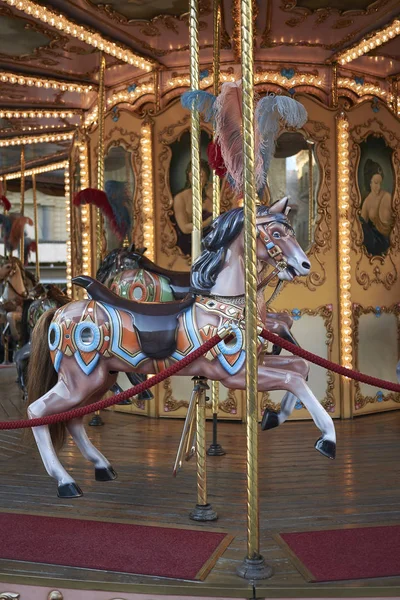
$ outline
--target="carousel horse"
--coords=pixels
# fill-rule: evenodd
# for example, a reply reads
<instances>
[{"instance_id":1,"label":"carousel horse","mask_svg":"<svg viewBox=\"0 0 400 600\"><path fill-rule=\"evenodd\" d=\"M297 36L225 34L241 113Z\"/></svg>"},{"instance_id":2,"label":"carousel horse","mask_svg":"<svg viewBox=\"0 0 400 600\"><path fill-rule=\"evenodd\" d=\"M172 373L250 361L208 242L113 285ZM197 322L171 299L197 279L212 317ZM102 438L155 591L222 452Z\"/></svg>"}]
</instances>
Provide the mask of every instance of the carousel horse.
<instances>
[{"instance_id":1,"label":"carousel horse","mask_svg":"<svg viewBox=\"0 0 400 600\"><path fill-rule=\"evenodd\" d=\"M104 259L97 272L96 279L108 287L119 296L142 302L166 302L185 298L190 291L190 272L184 272L168 270L157 265L144 255L146 248L136 248L134 244L129 247L125 247L113 250ZM277 335L290 342L298 345L290 330L293 324L293 319L286 313L276 313L268 310L266 317L266 327ZM272 354L280 354L281 348L273 346Z\"/></svg>"},{"instance_id":2,"label":"carousel horse","mask_svg":"<svg viewBox=\"0 0 400 600\"><path fill-rule=\"evenodd\" d=\"M48 310L62 306L71 301L69 297L60 290L56 285L39 283L29 292L29 297L23 301L21 323L21 332L19 340L20 347L16 352L14 358L17 370L17 381L19 386L25 397L27 392L27 372L31 351L31 344L30 340L33 329L41 316Z\"/></svg>"},{"instance_id":3,"label":"carousel horse","mask_svg":"<svg viewBox=\"0 0 400 600\"><path fill-rule=\"evenodd\" d=\"M245 389L244 304L245 285L243 209L237 208L224 213L212 223L211 230L205 239L202 253L191 267L191 294L182 300L163 303L145 303L120 297L92 278L85 276L78 277L73 281L87 290L90 299L71 303L56 310L47 311L38 322L32 337L32 376L28 380L28 415L30 419L59 413L99 399L115 382L119 372L157 373L186 356L222 328L230 327L233 339L222 340L209 352L178 372L182 376L200 376L220 382L229 389ZM258 391L284 390L297 396L310 413L321 434L314 447L324 455L334 459L336 444L335 428L332 419L305 383L309 368L305 361L293 356L264 355L264 342L259 344ZM269 207L257 205L257 272L263 273L267 264L278 270L279 279L289 281L309 273L311 266L307 257L299 245L286 215L287 198ZM115 479L116 474L110 463L93 445L85 432L83 421L80 417L58 425L52 436L48 426L34 427L33 433L46 470L57 481L59 497L77 497L83 493L58 459L56 449L63 440L63 434L68 430L84 457L94 464L96 479L102 481ZM258 306L259 325L265 327L265 299L260 294Z\"/></svg>"},{"instance_id":4,"label":"carousel horse","mask_svg":"<svg viewBox=\"0 0 400 600\"><path fill-rule=\"evenodd\" d=\"M3 284L3 292L0 301L0 322L8 326L12 337L15 342L19 342L20 334L19 327L22 316L22 308L23 300L27 298L29 293L36 283L34 276L24 269L20 260L16 257L8 257L0 256L0 280Z\"/></svg>"}]
</instances>

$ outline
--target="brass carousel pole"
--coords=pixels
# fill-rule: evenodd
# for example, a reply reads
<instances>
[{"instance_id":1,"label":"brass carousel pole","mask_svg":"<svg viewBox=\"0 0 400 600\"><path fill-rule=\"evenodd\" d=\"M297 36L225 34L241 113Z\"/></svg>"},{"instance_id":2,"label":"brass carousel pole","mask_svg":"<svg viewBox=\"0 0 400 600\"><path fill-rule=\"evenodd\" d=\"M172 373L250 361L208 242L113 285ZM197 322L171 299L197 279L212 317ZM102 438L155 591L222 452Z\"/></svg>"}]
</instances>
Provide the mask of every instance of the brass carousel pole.
<instances>
[{"instance_id":1,"label":"brass carousel pole","mask_svg":"<svg viewBox=\"0 0 400 600\"><path fill-rule=\"evenodd\" d=\"M206 414L205 410L207 385L204 378L194 378L195 382L194 390L197 390L196 421L197 478L197 502L194 510L189 515L192 520L201 521L208 521L217 519L217 515L207 501L206 460L206 433L205 429L206 419ZM196 260L201 251L202 219L202 194L200 160L200 116L198 110L193 110L191 118L191 151L192 173L192 263ZM190 46L190 84L192 90L199 90L199 53L198 30L198 0L189 0L189 24Z\"/></svg>"},{"instance_id":2,"label":"brass carousel pole","mask_svg":"<svg viewBox=\"0 0 400 600\"><path fill-rule=\"evenodd\" d=\"M213 7L213 92L216 97L219 92L220 53L221 16L221 11L220 0L214 0ZM211 381L211 395L213 418L213 436L212 443L207 451L207 455L212 456L220 456L227 453L218 442L217 437L218 410L219 408L219 381ZM213 170L213 219L217 218L220 214L220 180L218 175Z\"/></svg>"},{"instance_id":3,"label":"brass carousel pole","mask_svg":"<svg viewBox=\"0 0 400 600\"><path fill-rule=\"evenodd\" d=\"M247 579L259 580L271 576L272 570L265 562L259 551L258 442L258 393L257 318L257 281L256 258L256 194L254 170L255 164L254 131L254 89L253 66L253 0L241 0L241 31L242 45L241 49L243 94L242 101L243 125L244 216L245 280L245 337L246 359L247 459L247 556L237 570L238 574Z\"/></svg>"},{"instance_id":4,"label":"brass carousel pole","mask_svg":"<svg viewBox=\"0 0 400 600\"><path fill-rule=\"evenodd\" d=\"M21 195L20 208L20 214L24 216L25 204L25 148L22 144L21 151L21 159L20 157L21 165L21 178L20 191ZM23 266L24 263L24 232L22 235L20 242L20 259Z\"/></svg>"},{"instance_id":5,"label":"brass carousel pole","mask_svg":"<svg viewBox=\"0 0 400 600\"><path fill-rule=\"evenodd\" d=\"M33 207L34 215L34 229L35 233L36 253L36 278L39 283L40 280L40 274L39 251L39 245L38 222L38 212L37 199L36 180L36 176L34 173L32 176Z\"/></svg>"},{"instance_id":6,"label":"brass carousel pole","mask_svg":"<svg viewBox=\"0 0 400 600\"><path fill-rule=\"evenodd\" d=\"M106 60L104 54L101 52L100 57L99 84L98 93L98 147L97 170L97 189L104 191L104 119L105 97L105 85L104 81L105 77ZM103 220L100 209L96 208L96 270L99 267L102 260ZM104 423L100 415L100 411L96 411L89 423L90 426L102 426Z\"/></svg>"},{"instance_id":7,"label":"brass carousel pole","mask_svg":"<svg viewBox=\"0 0 400 600\"><path fill-rule=\"evenodd\" d=\"M337 63L332 64L332 79L331 98L332 106L333 108L337 108L338 104L338 99L337 70Z\"/></svg>"}]
</instances>

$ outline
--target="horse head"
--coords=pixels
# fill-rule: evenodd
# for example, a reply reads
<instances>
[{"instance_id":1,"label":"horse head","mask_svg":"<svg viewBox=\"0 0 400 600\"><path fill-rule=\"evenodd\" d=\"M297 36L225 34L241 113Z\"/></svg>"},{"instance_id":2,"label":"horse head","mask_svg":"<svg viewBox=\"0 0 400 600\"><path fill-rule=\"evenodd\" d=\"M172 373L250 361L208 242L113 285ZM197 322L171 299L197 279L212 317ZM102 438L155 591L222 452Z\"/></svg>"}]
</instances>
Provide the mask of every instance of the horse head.
<instances>
[{"instance_id":1,"label":"horse head","mask_svg":"<svg viewBox=\"0 0 400 600\"><path fill-rule=\"evenodd\" d=\"M260 261L267 263L278 269L278 279L290 281L299 276L305 276L309 274L311 267L309 260L305 253L300 246L297 240L293 229L287 218L288 212L288 198L284 197L269 207L266 215L257 215L257 256Z\"/></svg>"},{"instance_id":2,"label":"horse head","mask_svg":"<svg viewBox=\"0 0 400 600\"><path fill-rule=\"evenodd\" d=\"M0 282L2 282L8 278L11 274L13 270L13 266L12 257L0 256Z\"/></svg>"}]
</instances>

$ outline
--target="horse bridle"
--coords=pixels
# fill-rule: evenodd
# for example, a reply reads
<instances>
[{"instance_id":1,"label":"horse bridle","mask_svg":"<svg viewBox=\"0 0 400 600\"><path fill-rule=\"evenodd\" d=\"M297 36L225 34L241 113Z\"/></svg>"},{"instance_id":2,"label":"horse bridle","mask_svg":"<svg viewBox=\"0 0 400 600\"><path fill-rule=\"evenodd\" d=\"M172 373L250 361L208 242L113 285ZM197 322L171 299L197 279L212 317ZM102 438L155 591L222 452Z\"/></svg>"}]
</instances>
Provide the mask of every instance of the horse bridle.
<instances>
[{"instance_id":1,"label":"horse bridle","mask_svg":"<svg viewBox=\"0 0 400 600\"><path fill-rule=\"evenodd\" d=\"M293 228L287 220L286 216L280 214L274 216L272 219L262 223L257 224L257 238L259 238L264 245L270 258L272 259L275 264L274 269L257 285L257 292L265 288L272 279L288 267L288 263L281 249L272 240L271 236L269 235L268 228L274 224L279 223L284 225L288 230L294 234ZM275 289L268 301L266 303L267 306L274 300L279 293L284 281L279 280Z\"/></svg>"},{"instance_id":2,"label":"horse bridle","mask_svg":"<svg viewBox=\"0 0 400 600\"><path fill-rule=\"evenodd\" d=\"M23 276L22 279L25 289L24 293L19 293L15 288L10 281L10 279L16 272L16 268L11 258L11 261L12 269L8 275L4 280L4 285L8 284L13 292L20 298L25 299L28 297L28 293L25 282Z\"/></svg>"}]
</instances>

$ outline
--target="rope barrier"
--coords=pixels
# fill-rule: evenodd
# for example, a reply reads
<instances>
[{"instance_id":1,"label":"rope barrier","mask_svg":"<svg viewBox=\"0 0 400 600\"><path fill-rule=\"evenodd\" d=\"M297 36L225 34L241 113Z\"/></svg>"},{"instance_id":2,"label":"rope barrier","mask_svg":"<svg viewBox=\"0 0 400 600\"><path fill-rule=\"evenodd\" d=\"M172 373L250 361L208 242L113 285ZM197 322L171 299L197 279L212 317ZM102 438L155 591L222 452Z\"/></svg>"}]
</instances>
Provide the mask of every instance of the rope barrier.
<instances>
[{"instance_id":1,"label":"rope barrier","mask_svg":"<svg viewBox=\"0 0 400 600\"><path fill-rule=\"evenodd\" d=\"M108 398L89 405L61 413L50 415L40 418L29 419L0 422L0 430L10 430L34 427L54 424L60 422L82 417L93 412L104 409L138 394L163 381L187 366L206 353L223 339L219 334L216 334L197 349L181 360L172 365L165 370L145 381L135 386Z\"/></svg>"},{"instance_id":2,"label":"rope barrier","mask_svg":"<svg viewBox=\"0 0 400 600\"><path fill-rule=\"evenodd\" d=\"M357 371L352 370L327 360L301 348L287 341L275 334L265 329L263 329L260 335L267 340L276 345L308 361L334 372L344 376L372 386L400 393L400 385L377 378L363 374Z\"/></svg>"},{"instance_id":3,"label":"rope barrier","mask_svg":"<svg viewBox=\"0 0 400 600\"><path fill-rule=\"evenodd\" d=\"M216 334L192 353L151 378L135 386L108 398L89 405L68 411L40 418L0 422L0 430L10 430L48 425L81 417L99 410L102 410L137 395L177 373L206 353L223 339L220 335ZM360 373L337 364L318 356L287 341L264 328L260 334L266 340L308 361L341 375L378 388L400 393L400 385Z\"/></svg>"}]
</instances>

